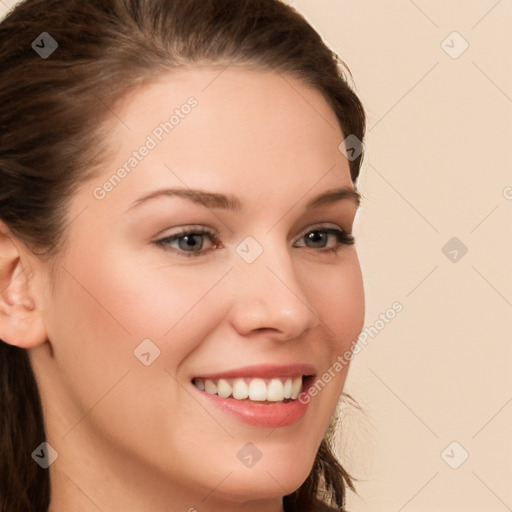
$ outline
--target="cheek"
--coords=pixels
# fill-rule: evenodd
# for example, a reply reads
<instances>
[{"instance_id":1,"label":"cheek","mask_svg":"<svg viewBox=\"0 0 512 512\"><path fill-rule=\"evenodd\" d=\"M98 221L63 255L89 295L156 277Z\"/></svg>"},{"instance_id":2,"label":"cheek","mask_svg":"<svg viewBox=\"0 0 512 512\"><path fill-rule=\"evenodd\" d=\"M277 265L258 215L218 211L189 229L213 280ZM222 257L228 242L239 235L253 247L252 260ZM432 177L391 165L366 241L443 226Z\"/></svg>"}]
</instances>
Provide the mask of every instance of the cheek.
<instances>
[{"instance_id":1,"label":"cheek","mask_svg":"<svg viewBox=\"0 0 512 512\"><path fill-rule=\"evenodd\" d=\"M323 269L317 269L314 273L310 272L307 284L308 293L311 303L327 332L328 338L331 342L330 348L331 352L331 363L335 360L337 356L345 352L358 337L364 326L365 306L365 300L362 276L358 259L355 250L351 249L350 255L337 266L327 266Z\"/></svg>"},{"instance_id":2,"label":"cheek","mask_svg":"<svg viewBox=\"0 0 512 512\"><path fill-rule=\"evenodd\" d=\"M170 375L207 337L224 317L215 285L223 275L215 272L181 267L145 267L119 255L97 259L83 254L78 258L68 260L61 269L49 317L48 336L53 346L59 385L65 392L62 402L68 404L64 420L58 427L62 436L94 406L94 413L87 416L89 422L95 422L95 428L105 433L112 432L112 425L126 425L122 429L116 428L115 436L125 437L125 441L136 450L133 439L142 439L148 435L136 430L141 416L155 426L153 436L157 439L165 439L172 445L174 437L169 435L180 427L169 420L165 412L174 408L198 415L193 403L183 402L183 393ZM134 356L134 350L146 339L151 339L160 354L148 367ZM80 428L86 428L86 422L80 422Z\"/></svg>"},{"instance_id":3,"label":"cheek","mask_svg":"<svg viewBox=\"0 0 512 512\"><path fill-rule=\"evenodd\" d=\"M315 272L310 271L306 273L308 281L304 281L306 294L312 306L318 315L325 335L324 341L325 345L322 373L318 376L309 395L306 399L312 400L320 409L317 417L325 419L320 429L322 432L327 428L328 422L343 389L348 372L352 355L352 350L364 326L365 308L365 300L362 276L359 262L355 250L351 250L350 254L337 266L316 267ZM315 400L319 395L322 400Z\"/></svg>"},{"instance_id":4,"label":"cheek","mask_svg":"<svg viewBox=\"0 0 512 512\"><path fill-rule=\"evenodd\" d=\"M69 263L69 270L62 275L63 283L58 301L54 306L59 315L59 322L68 326L67 335L87 334L90 344L100 344L104 350L112 349L117 351L120 358L125 351L131 354L139 342L148 337L163 348L172 341L174 353L178 353L181 345L189 339L189 346L183 346L184 352L193 349L195 341L201 333L211 329L211 324L222 317L221 311L217 316L214 301L204 301L205 297L213 290L221 275L201 267L172 267L141 265L136 258L125 257L121 254L116 254L101 260L95 259L94 266L88 266L86 256ZM183 329L187 330L188 336L178 336ZM208 306L208 315L204 310L206 302Z\"/></svg>"},{"instance_id":5,"label":"cheek","mask_svg":"<svg viewBox=\"0 0 512 512\"><path fill-rule=\"evenodd\" d=\"M110 304L117 317L127 328L135 345L148 337L160 348L167 369L176 366L192 351L196 349L221 321L225 314L224 306L217 296L219 292L216 286L223 274L210 266L188 266L137 265L132 261L120 259L118 270L114 276L110 276L110 289L102 293L104 300ZM118 297L127 297L120 301Z\"/></svg>"}]
</instances>

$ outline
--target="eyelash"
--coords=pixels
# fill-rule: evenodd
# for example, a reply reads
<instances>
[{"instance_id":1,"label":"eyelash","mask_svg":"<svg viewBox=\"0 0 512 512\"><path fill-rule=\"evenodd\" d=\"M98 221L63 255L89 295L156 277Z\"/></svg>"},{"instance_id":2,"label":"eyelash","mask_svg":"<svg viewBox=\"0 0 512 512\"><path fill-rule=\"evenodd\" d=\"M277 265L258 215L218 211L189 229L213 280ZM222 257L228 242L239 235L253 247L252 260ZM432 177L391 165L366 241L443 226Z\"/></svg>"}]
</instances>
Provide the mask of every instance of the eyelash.
<instances>
[{"instance_id":1,"label":"eyelash","mask_svg":"<svg viewBox=\"0 0 512 512\"><path fill-rule=\"evenodd\" d=\"M333 254L337 254L343 246L355 244L355 239L353 235L339 229L319 226L309 230L302 235L300 239L311 233L316 232L325 233L329 235L334 235L337 239L337 244L333 247L325 249L317 249L317 252ZM170 250L169 244L186 236L194 235L205 236L209 237L210 241L215 244L220 243L213 231L202 228L184 228L183 230L170 236L158 240L153 243L165 250ZM194 257L201 256L215 248L200 251L188 252L173 248L173 252L181 256L190 257Z\"/></svg>"}]
</instances>

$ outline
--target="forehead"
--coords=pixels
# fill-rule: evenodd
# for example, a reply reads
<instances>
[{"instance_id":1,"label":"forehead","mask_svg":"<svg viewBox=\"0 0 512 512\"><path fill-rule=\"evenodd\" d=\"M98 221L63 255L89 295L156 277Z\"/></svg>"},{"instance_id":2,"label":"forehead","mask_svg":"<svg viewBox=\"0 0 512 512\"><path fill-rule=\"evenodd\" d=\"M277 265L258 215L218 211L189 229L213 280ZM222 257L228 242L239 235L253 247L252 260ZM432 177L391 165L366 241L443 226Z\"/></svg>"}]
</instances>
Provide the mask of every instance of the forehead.
<instances>
[{"instance_id":1,"label":"forehead","mask_svg":"<svg viewBox=\"0 0 512 512\"><path fill-rule=\"evenodd\" d=\"M222 67L218 66L172 71L131 94L117 113L119 118L108 135L112 156L99 180L104 182L124 167L122 182L114 185L124 193L149 193L157 185L188 187L216 190L244 192L255 200L268 196L270 190L299 197L318 184L324 189L334 186L347 186L351 184L348 161L338 148L344 138L334 113L320 92L294 77L281 73L237 66Z\"/></svg>"}]
</instances>

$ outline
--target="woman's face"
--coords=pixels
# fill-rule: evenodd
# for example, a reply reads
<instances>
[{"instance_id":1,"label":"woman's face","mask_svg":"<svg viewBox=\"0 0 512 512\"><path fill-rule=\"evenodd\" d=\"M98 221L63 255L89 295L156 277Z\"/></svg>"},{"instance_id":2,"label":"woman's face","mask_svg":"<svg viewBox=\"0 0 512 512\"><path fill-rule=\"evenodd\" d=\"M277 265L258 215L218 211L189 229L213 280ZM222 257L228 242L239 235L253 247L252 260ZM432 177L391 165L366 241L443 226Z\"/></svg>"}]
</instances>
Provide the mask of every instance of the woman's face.
<instances>
[{"instance_id":1,"label":"woman's face","mask_svg":"<svg viewBox=\"0 0 512 512\"><path fill-rule=\"evenodd\" d=\"M291 76L234 67L182 69L135 93L117 113L108 137L114 157L104 165L102 175L82 185L71 201L66 251L61 255L55 279L42 309L49 342L30 351L45 406L48 440L60 455L51 470L61 486L54 499L74 485L101 509L113 499L161 508L171 499L175 510L229 510L229 503L253 502L275 505L282 496L298 488L307 477L343 387L348 367L336 365L363 328L364 302L362 279L355 245L344 244L337 231L350 233L358 205L350 194L335 194L314 200L335 189L353 189L347 160L338 147L345 138L330 107L320 94ZM307 375L304 386L314 385L330 369L330 375L307 400L281 400Z\"/></svg>"}]
</instances>

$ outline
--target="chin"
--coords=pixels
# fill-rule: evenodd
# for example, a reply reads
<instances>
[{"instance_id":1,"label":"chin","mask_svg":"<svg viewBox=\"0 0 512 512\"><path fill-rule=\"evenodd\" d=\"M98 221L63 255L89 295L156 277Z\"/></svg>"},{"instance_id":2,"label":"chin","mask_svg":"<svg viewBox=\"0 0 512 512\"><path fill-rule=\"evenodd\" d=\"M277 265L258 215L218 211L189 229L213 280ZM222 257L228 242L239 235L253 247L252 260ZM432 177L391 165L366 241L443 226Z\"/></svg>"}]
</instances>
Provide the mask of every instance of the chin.
<instances>
[{"instance_id":1,"label":"chin","mask_svg":"<svg viewBox=\"0 0 512 512\"><path fill-rule=\"evenodd\" d=\"M227 464L223 470L226 475L231 472L230 476L225 480L218 490L227 497L231 496L231 500L242 501L270 499L290 494L299 488L307 478L313 466L315 453L300 453L304 446L294 446L284 450L276 451L263 447L260 459L251 466L245 466L241 463L237 464Z\"/></svg>"},{"instance_id":2,"label":"chin","mask_svg":"<svg viewBox=\"0 0 512 512\"><path fill-rule=\"evenodd\" d=\"M219 488L215 492L215 496L226 500L241 503L251 501L270 500L280 498L297 490L303 483L309 473L309 471L299 477L296 475L276 475L272 472L256 475L249 475L233 477L232 474L222 485L222 492Z\"/></svg>"}]
</instances>

